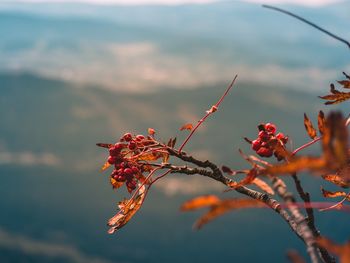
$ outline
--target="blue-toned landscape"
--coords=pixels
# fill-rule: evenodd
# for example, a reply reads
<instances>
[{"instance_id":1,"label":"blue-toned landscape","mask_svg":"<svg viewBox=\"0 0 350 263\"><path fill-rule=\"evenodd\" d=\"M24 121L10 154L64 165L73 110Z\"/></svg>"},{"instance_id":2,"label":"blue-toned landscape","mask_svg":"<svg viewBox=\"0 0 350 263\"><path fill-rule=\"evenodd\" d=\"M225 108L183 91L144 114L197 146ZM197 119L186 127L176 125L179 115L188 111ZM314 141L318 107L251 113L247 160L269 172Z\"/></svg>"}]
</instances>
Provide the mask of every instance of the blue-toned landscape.
<instances>
[{"instance_id":1,"label":"blue-toned landscape","mask_svg":"<svg viewBox=\"0 0 350 263\"><path fill-rule=\"evenodd\" d=\"M115 143L124 132L145 133L151 126L164 141L175 135L180 142L188 134L178 130L185 123L195 123L222 94L234 75L238 74L237 83L213 117L208 120L185 149L194 155L239 169L248 167L237 150L252 151L242 137L254 138L258 123L272 121L291 138L294 149L308 141L303 122L303 112L316 121L318 110L348 109L347 104L326 107L318 96L328 94L330 84L342 78L342 71L350 72L350 53L346 46L287 16L263 8L258 4L234 1L225 1L209 4L108 6L77 3L32 3L0 1L0 259L4 263L50 262L91 263L134 262L287 262L286 251L292 248L305 255L303 243L290 230L288 225L269 209L250 209L229 213L198 231L191 228L200 213L183 213L178 210L184 201L201 194L214 193L224 197L239 196L233 192L223 193L224 188L217 182L200 176L170 175L152 188L142 209L125 227L113 235L108 235L106 222L117 210L117 202L129 195L124 189L116 191L109 185L108 172L100 173L108 153L94 144L98 142ZM310 19L349 40L350 1L317 7L286 5L280 6ZM316 212L316 223L323 234L344 243L350 237L349 214L337 211ZM318 185L331 186L317 178L301 175L301 180L315 201L324 201ZM318 154L320 146L316 144L309 151Z\"/></svg>"}]
</instances>

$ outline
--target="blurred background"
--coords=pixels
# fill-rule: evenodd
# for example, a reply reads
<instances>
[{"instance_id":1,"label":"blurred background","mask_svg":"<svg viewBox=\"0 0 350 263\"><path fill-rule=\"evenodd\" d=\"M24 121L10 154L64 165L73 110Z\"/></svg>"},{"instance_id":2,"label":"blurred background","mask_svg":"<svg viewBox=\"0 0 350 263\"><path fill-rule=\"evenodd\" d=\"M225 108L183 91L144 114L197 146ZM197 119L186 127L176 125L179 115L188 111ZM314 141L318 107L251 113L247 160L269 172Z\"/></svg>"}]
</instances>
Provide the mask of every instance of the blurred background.
<instances>
[{"instance_id":1,"label":"blurred background","mask_svg":"<svg viewBox=\"0 0 350 263\"><path fill-rule=\"evenodd\" d=\"M0 262L58 262L81 263L146 262L286 262L285 253L290 247L304 253L303 244L277 215L267 209L234 212L218 219L200 231L192 231L191 226L200 213L182 213L178 211L182 202L200 194L214 193L224 197L237 196L231 192L223 194L221 184L198 176L171 175L152 188L143 207L128 225L114 235L107 235L106 221L117 211L117 202L128 195L124 190L112 191L107 172L101 174L100 169L107 156L106 150L94 146L96 142L114 143L125 132L146 133L148 127L155 128L158 137L165 141L176 135L181 142L187 132L179 132L179 127L188 122L195 123L223 92L235 74L239 75L236 85L215 115L206 122L187 147L187 151L199 157L238 169L249 167L238 154L238 149L251 153L249 145L242 140L244 136L254 138L257 132L256 127L260 122L274 122L280 130L291 137L294 149L309 140L303 127L303 112L315 121L319 109L326 111L337 109L348 111L347 105L325 107L317 96L327 94L331 83L343 78L341 71L350 72L350 53L345 45L290 17L261 7L261 3L270 3L298 14L349 40L350 1L321 0L221 1L182 0L146 1L137 0L25 1L0 1L0 258ZM340 242L347 240L350 235L348 226L349 214L338 212L316 213L317 224L323 234ZM321 202L320 184L333 190L328 184L314 177L301 175L302 182L312 194L312 200ZM320 150L316 144L308 151L316 154Z\"/></svg>"}]
</instances>

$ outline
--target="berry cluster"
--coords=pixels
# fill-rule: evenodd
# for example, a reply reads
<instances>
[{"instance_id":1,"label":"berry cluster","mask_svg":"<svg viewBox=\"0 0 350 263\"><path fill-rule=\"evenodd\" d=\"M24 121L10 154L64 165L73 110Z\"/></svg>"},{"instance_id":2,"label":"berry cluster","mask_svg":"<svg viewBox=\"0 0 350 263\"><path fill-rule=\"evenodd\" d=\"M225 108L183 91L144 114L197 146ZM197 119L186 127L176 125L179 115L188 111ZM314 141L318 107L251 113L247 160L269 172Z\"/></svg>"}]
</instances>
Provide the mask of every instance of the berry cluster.
<instances>
[{"instance_id":1,"label":"berry cluster","mask_svg":"<svg viewBox=\"0 0 350 263\"><path fill-rule=\"evenodd\" d=\"M117 143L109 147L109 156L107 161L110 165L114 165L114 169L111 174L111 179L114 179L119 186L125 182L129 193L136 189L137 181L142 181L144 177L143 178L142 171L142 167L137 161L134 157L141 153L150 142L150 137L146 137L142 135L138 135L134 136L130 133L125 133L120 139Z\"/></svg>"},{"instance_id":2,"label":"berry cluster","mask_svg":"<svg viewBox=\"0 0 350 263\"><path fill-rule=\"evenodd\" d=\"M262 124L258 126L259 133L258 134L258 138L252 141L251 144L252 148L259 156L264 157L271 157L274 153L275 157L279 160L283 160L283 157L279 156L269 144L270 140L276 139L284 146L288 141L288 137L286 136L282 133L277 133L276 135L276 127L274 124L270 123L265 123L267 124Z\"/></svg>"}]
</instances>

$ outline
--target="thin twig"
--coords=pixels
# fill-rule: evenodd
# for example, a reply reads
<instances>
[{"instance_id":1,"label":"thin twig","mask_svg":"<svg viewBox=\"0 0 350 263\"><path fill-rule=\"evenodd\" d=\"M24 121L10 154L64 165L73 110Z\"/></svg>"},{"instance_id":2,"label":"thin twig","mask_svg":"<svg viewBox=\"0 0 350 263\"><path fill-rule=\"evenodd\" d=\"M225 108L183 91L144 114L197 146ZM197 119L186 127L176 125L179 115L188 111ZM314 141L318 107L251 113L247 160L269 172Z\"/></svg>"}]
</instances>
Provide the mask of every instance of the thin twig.
<instances>
[{"instance_id":1,"label":"thin twig","mask_svg":"<svg viewBox=\"0 0 350 263\"><path fill-rule=\"evenodd\" d=\"M234 79L232 81L227 88L225 92L218 101L211 109L207 111L205 115L202 119L198 121L197 125L192 129L190 133L179 148L179 152L181 152L184 147L188 142L191 138L192 136L200 126L210 115L216 111L223 100L233 86L236 80L238 75L235 75ZM213 110L214 108L215 106L215 110Z\"/></svg>"},{"instance_id":2,"label":"thin twig","mask_svg":"<svg viewBox=\"0 0 350 263\"><path fill-rule=\"evenodd\" d=\"M268 5L261 5L265 8L271 9L288 15L293 17L313 27L322 32L339 41L345 44L350 48L350 42L334 34L329 31L322 28L314 23L309 21L304 18L293 13L285 10L283 9Z\"/></svg>"}]
</instances>

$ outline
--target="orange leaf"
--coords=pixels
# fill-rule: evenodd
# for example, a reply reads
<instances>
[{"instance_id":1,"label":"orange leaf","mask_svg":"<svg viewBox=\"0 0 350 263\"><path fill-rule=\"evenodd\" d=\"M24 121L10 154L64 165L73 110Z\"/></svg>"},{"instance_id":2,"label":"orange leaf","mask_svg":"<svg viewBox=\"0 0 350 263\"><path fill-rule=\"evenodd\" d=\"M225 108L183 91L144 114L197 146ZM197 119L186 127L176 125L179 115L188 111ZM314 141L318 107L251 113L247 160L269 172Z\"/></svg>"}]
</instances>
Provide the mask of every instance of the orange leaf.
<instances>
[{"instance_id":1,"label":"orange leaf","mask_svg":"<svg viewBox=\"0 0 350 263\"><path fill-rule=\"evenodd\" d=\"M271 195L274 195L274 190L264 181L258 178L255 178L252 183L254 184L267 193Z\"/></svg>"},{"instance_id":2,"label":"orange leaf","mask_svg":"<svg viewBox=\"0 0 350 263\"><path fill-rule=\"evenodd\" d=\"M291 263L305 263L306 261L301 257L297 251L291 250L289 252L288 250L287 256Z\"/></svg>"},{"instance_id":3,"label":"orange leaf","mask_svg":"<svg viewBox=\"0 0 350 263\"><path fill-rule=\"evenodd\" d=\"M110 177L110 182L113 187L113 189L117 189L121 187L123 184L123 182L119 182L114 179L115 178Z\"/></svg>"},{"instance_id":4,"label":"orange leaf","mask_svg":"<svg viewBox=\"0 0 350 263\"><path fill-rule=\"evenodd\" d=\"M130 220L136 213L141 207L142 205L147 191L145 186L141 186L137 194L134 198L129 200L125 200L119 203L119 208L120 208L119 212L108 221L108 226L112 227L108 230L109 235L114 233L128 223Z\"/></svg>"},{"instance_id":5,"label":"orange leaf","mask_svg":"<svg viewBox=\"0 0 350 263\"><path fill-rule=\"evenodd\" d=\"M341 92L335 89L334 85L332 84L331 83L331 88L330 90L331 94L323 96L319 96L319 98L329 101L325 102L326 105L335 104L337 104L345 101L349 99L350 99L350 93L348 92Z\"/></svg>"},{"instance_id":6,"label":"orange leaf","mask_svg":"<svg viewBox=\"0 0 350 263\"><path fill-rule=\"evenodd\" d=\"M185 211L196 210L205 207L211 206L216 204L220 202L220 200L217 196L213 195L207 195L205 196L201 196L185 202L181 207L180 209L181 211Z\"/></svg>"},{"instance_id":7,"label":"orange leaf","mask_svg":"<svg viewBox=\"0 0 350 263\"><path fill-rule=\"evenodd\" d=\"M195 224L195 228L199 229L204 225L208 223L218 217L232 210L235 210L243 208L264 207L265 207L265 204L261 202L254 199L228 199L226 200L222 200L219 202L211 206L210 210L201 217L199 218Z\"/></svg>"},{"instance_id":8,"label":"orange leaf","mask_svg":"<svg viewBox=\"0 0 350 263\"><path fill-rule=\"evenodd\" d=\"M334 192L328 191L322 188L321 189L322 193L324 197L328 198L332 198L341 197L347 196L347 193L346 193L342 191L338 191ZM347 198L350 202L350 197L348 197Z\"/></svg>"},{"instance_id":9,"label":"orange leaf","mask_svg":"<svg viewBox=\"0 0 350 263\"><path fill-rule=\"evenodd\" d=\"M324 133L325 125L325 119L323 111L320 111L318 115L318 127L320 134L323 134Z\"/></svg>"},{"instance_id":10,"label":"orange leaf","mask_svg":"<svg viewBox=\"0 0 350 263\"><path fill-rule=\"evenodd\" d=\"M343 188L348 188L350 184L345 181L339 176L335 174L327 174L329 175L325 175L321 176L324 177L322 178L334 184Z\"/></svg>"},{"instance_id":11,"label":"orange leaf","mask_svg":"<svg viewBox=\"0 0 350 263\"><path fill-rule=\"evenodd\" d=\"M193 129L193 125L190 123L183 125L180 129L180 131L187 130L191 131Z\"/></svg>"},{"instance_id":12,"label":"orange leaf","mask_svg":"<svg viewBox=\"0 0 350 263\"><path fill-rule=\"evenodd\" d=\"M158 159L163 157L163 154L158 152L152 151L153 152L148 152L140 155L137 159L137 160L142 161L153 161L158 160Z\"/></svg>"},{"instance_id":13,"label":"orange leaf","mask_svg":"<svg viewBox=\"0 0 350 263\"><path fill-rule=\"evenodd\" d=\"M271 147L277 156L283 157L283 159L289 160L291 156L291 153L288 152L285 147L280 140L274 139L273 139L268 142L269 147Z\"/></svg>"},{"instance_id":14,"label":"orange leaf","mask_svg":"<svg viewBox=\"0 0 350 263\"><path fill-rule=\"evenodd\" d=\"M311 139L315 139L316 135L317 135L316 132L315 128L314 128L312 123L305 113L304 114L304 125L306 130L308 134Z\"/></svg>"},{"instance_id":15,"label":"orange leaf","mask_svg":"<svg viewBox=\"0 0 350 263\"><path fill-rule=\"evenodd\" d=\"M339 257L339 263L350 263L350 242L345 243L344 245L340 245L336 244L330 240L326 238L323 237L319 237L316 241L319 246L324 248L330 252L331 253Z\"/></svg>"},{"instance_id":16,"label":"orange leaf","mask_svg":"<svg viewBox=\"0 0 350 263\"><path fill-rule=\"evenodd\" d=\"M331 112L328 116L326 120L326 124L323 136L322 137L322 142L323 152L329 166L333 168L340 168L347 164L348 158L348 134L347 129L345 125L345 120L340 112Z\"/></svg>"},{"instance_id":17,"label":"orange leaf","mask_svg":"<svg viewBox=\"0 0 350 263\"><path fill-rule=\"evenodd\" d=\"M104 171L110 167L112 165L108 162L104 163L104 164L101 169L103 171Z\"/></svg>"},{"instance_id":18,"label":"orange leaf","mask_svg":"<svg viewBox=\"0 0 350 263\"><path fill-rule=\"evenodd\" d=\"M326 163L324 159L325 158L321 158L306 156L302 156L304 157L294 157L291 161L287 163L287 162L269 167L265 169L264 174L290 174L301 171L305 170L309 170L313 171L316 170L320 170L324 168Z\"/></svg>"},{"instance_id":19,"label":"orange leaf","mask_svg":"<svg viewBox=\"0 0 350 263\"><path fill-rule=\"evenodd\" d=\"M343 86L343 88L350 89L350 81L348 80L341 80L343 81L339 81L337 82Z\"/></svg>"}]
</instances>

